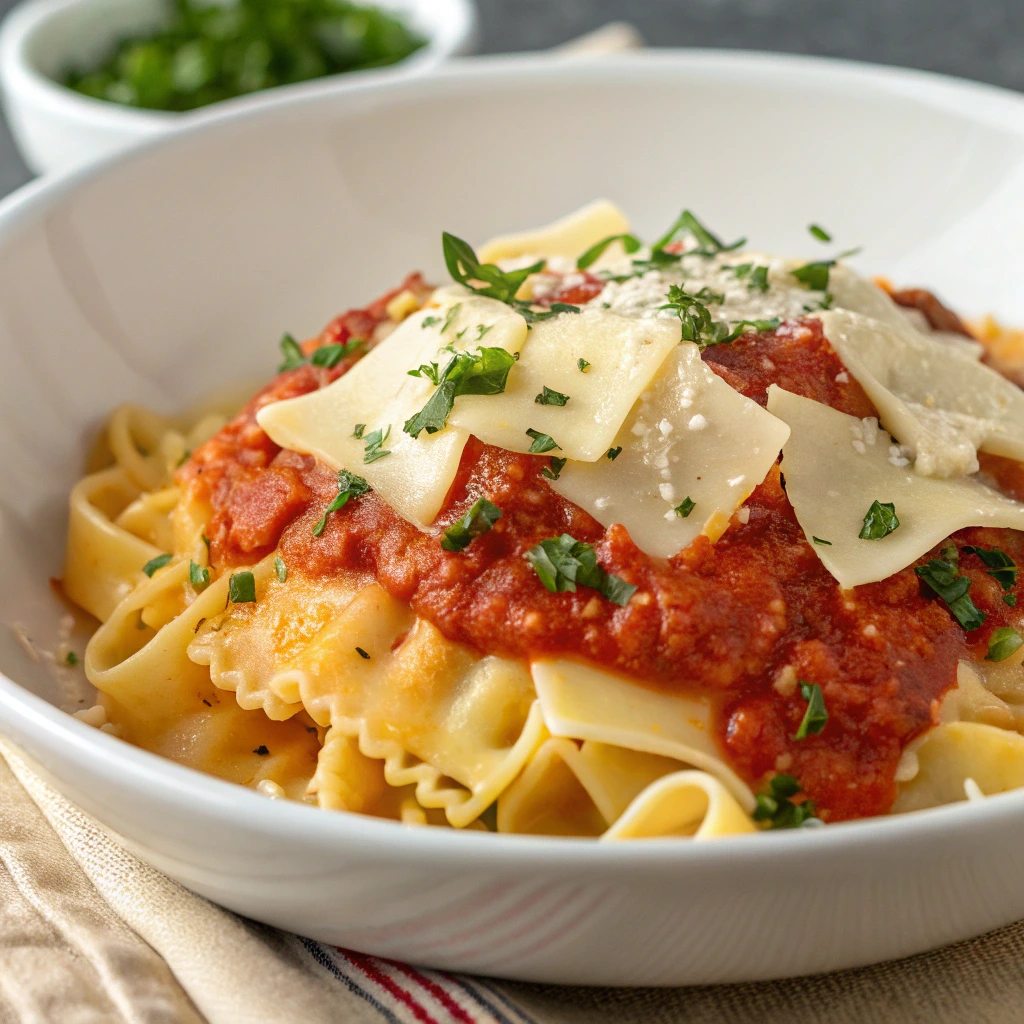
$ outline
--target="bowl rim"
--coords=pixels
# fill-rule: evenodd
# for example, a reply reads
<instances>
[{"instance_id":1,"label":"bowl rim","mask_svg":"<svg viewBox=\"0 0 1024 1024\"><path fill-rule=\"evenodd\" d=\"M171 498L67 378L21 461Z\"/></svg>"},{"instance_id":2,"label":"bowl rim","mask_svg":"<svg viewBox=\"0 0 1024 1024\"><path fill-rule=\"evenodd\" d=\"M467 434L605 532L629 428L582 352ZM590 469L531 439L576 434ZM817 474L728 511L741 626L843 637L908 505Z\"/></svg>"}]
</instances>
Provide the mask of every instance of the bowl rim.
<instances>
[{"instance_id":1,"label":"bowl rim","mask_svg":"<svg viewBox=\"0 0 1024 1024\"><path fill-rule=\"evenodd\" d=\"M261 90L184 112L134 108L84 95L71 89L40 69L29 54L35 42L72 9L102 2L98 0L22 0L0 22L0 70L6 103L18 95L31 94L36 104L81 121L88 121L98 126L159 130L180 126L211 107L237 107L264 102L268 94L284 91L291 94L330 79L334 87L343 89L368 81L383 81L424 73L470 47L476 35L478 19L474 0L409 0L409 6L427 14L435 25L427 34L427 44L396 64L380 69L364 69Z\"/></svg>"},{"instance_id":2,"label":"bowl rim","mask_svg":"<svg viewBox=\"0 0 1024 1024\"><path fill-rule=\"evenodd\" d=\"M824 828L758 833L763 841L753 842L746 836L723 837L712 843L687 843L669 837L638 842L605 842L588 839L471 832L444 828L409 828L398 822L354 814L326 814L318 808L267 799L257 793L142 750L91 727L0 673L0 727L15 742L42 749L56 745L87 774L191 818L215 818L250 834L308 844L320 851L387 847L390 857L408 862L443 853L446 863L479 866L479 854L487 849L492 867L544 864L555 871L602 872L609 867L643 866L655 870L706 869L776 858L772 863L837 863L852 851L877 847L927 849L956 833L981 835L1024 813L1024 789L905 814L838 823ZM0 201L0 246L46 216L51 207L112 169L153 158L163 149L227 131L247 131L250 120L272 122L297 110L339 107L356 94L399 105L406 96L443 98L465 88L467 82L496 87L527 79L553 82L619 79L656 83L698 75L701 80L755 81L769 73L807 87L833 86L863 95L864 89L921 101L1024 138L1024 97L1001 88L933 73L825 58L729 50L660 50L562 61L536 54L473 58L449 64L428 78L353 83L342 90L327 81L301 94L279 94L260 104L232 108L215 104L178 131L161 135L77 169L33 182Z\"/></svg>"}]
</instances>

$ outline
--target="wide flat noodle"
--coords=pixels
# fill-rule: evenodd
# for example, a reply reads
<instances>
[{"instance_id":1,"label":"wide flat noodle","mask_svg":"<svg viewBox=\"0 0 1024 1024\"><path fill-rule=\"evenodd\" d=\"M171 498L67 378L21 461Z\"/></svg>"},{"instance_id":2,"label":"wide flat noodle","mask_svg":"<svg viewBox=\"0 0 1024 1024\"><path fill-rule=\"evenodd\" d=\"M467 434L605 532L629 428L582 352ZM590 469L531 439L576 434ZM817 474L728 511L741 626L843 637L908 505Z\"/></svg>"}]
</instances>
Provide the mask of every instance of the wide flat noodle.
<instances>
[{"instance_id":1,"label":"wide flat noodle","mask_svg":"<svg viewBox=\"0 0 1024 1024\"><path fill-rule=\"evenodd\" d=\"M971 479L936 480L916 474L874 421L862 421L772 385L768 392L768 411L790 425L792 432L783 449L782 470L789 500L805 535L824 565L844 589L884 579L909 565L955 531L970 526L1003 527L1024 530L1024 506ZM867 508L875 501L894 504L900 526L879 540L859 538Z\"/></svg>"},{"instance_id":2,"label":"wide flat noodle","mask_svg":"<svg viewBox=\"0 0 1024 1024\"><path fill-rule=\"evenodd\" d=\"M593 245L607 237L627 232L631 229L628 220L619 208L606 199L599 199L548 225L523 232L496 237L483 245L478 254L482 262L493 262L531 255L576 258Z\"/></svg>"},{"instance_id":3,"label":"wide flat noodle","mask_svg":"<svg viewBox=\"0 0 1024 1024\"><path fill-rule=\"evenodd\" d=\"M729 386L703 362L696 344L684 343L673 350L620 429L613 443L622 450L613 461L605 457L593 463L569 462L551 487L584 509L606 527L618 522L626 527L635 543L648 554L663 557L674 555L706 529L719 535L731 516L771 469L790 432L787 425ZM694 506L685 518L674 510L688 497Z\"/></svg>"},{"instance_id":4,"label":"wide flat noodle","mask_svg":"<svg viewBox=\"0 0 1024 1024\"><path fill-rule=\"evenodd\" d=\"M1024 461L1024 391L967 353L915 330L907 324L889 324L840 309L813 314L820 319L826 336L853 377L861 384L878 410L882 425L901 443L914 450L916 472L924 476L953 477L978 471L977 449Z\"/></svg>"},{"instance_id":5,"label":"wide flat noodle","mask_svg":"<svg viewBox=\"0 0 1024 1024\"><path fill-rule=\"evenodd\" d=\"M651 690L639 684L588 665L566 660L536 660L530 666L547 729L553 736L594 741L669 758L704 770L721 780L746 810L753 810L754 799L749 787L725 764L712 733L710 704L704 701Z\"/></svg>"},{"instance_id":6,"label":"wide flat noodle","mask_svg":"<svg viewBox=\"0 0 1024 1024\"><path fill-rule=\"evenodd\" d=\"M409 376L409 371L433 362L443 367L452 356L443 348L450 344L458 349L473 349L479 344L519 353L527 337L527 322L503 303L474 295L466 289L454 287L438 291L435 304L409 316L400 326L334 383L316 392L265 406L257 416L259 424L280 446L315 456L334 470L345 469L364 478L398 514L423 530L433 522L453 481L469 433L450 418L448 427L430 435L424 430L415 439L403 430L404 423L424 407L436 388L428 378ZM391 453L366 463L367 434L391 429L381 447ZM365 425L360 437L353 436L357 424Z\"/></svg>"},{"instance_id":7,"label":"wide flat noodle","mask_svg":"<svg viewBox=\"0 0 1024 1024\"><path fill-rule=\"evenodd\" d=\"M563 313L551 319L533 324L519 362L511 369L504 394L492 396L465 396L457 399L449 422L489 443L515 452L528 453L535 440L525 431L532 429L551 436L558 446L551 455L590 462L603 458L637 398L647 388L667 356L679 343L681 331L679 320L636 320L598 309L586 309L579 313ZM544 387L569 397L564 406L536 402ZM585 373L579 369L580 358L590 364Z\"/></svg>"}]
</instances>

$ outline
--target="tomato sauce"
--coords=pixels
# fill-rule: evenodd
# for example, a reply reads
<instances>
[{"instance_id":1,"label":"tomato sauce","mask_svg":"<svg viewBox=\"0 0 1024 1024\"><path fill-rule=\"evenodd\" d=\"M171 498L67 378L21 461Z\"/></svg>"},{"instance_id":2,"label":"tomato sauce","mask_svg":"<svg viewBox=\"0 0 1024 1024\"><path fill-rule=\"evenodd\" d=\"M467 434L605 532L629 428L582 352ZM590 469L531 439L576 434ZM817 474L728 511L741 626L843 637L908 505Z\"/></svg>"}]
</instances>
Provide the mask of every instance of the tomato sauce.
<instances>
[{"instance_id":1,"label":"tomato sauce","mask_svg":"<svg viewBox=\"0 0 1024 1024\"><path fill-rule=\"evenodd\" d=\"M1001 590L974 555L962 555L961 570L972 578L971 597L990 618L969 637L909 568L884 581L842 592L803 537L776 467L748 500L749 520L733 522L716 544L701 537L670 560L651 558L639 550L622 526L601 527L589 514L558 496L541 475L549 457L514 454L470 439L437 524L447 527L483 494L504 511L495 527L458 554L442 551L436 536L418 532L371 491L330 516L320 538L312 528L337 493L337 476L311 458L277 448L254 421L262 405L323 387L350 367L351 357L330 371L308 365L282 373L179 470L179 480L213 510L207 529L214 567L251 564L278 547L290 568L326 578L349 567L364 570L453 639L488 653L517 657L555 654L586 659L664 690L713 696L722 751L737 771L757 790L776 771L792 772L829 822L887 812L895 797L894 771L905 743L933 723L939 700L955 681L957 659L983 656L991 630L1008 622ZM856 416L874 415L870 399L845 371L814 320L784 322L778 329L705 350L706 363L735 388L763 405L771 382ZM582 587L575 593L549 593L523 556L535 544L564 532L594 545L601 566L639 587L623 608ZM370 337L385 320L388 295L372 307L343 315L305 350L341 337ZM821 685L830 717L821 735L793 739L807 706L797 680ZM958 543L1002 547L1018 562L1024 561L1024 535L1005 530L966 530L955 536ZM1024 488L1018 466L998 459L988 471Z\"/></svg>"}]
</instances>

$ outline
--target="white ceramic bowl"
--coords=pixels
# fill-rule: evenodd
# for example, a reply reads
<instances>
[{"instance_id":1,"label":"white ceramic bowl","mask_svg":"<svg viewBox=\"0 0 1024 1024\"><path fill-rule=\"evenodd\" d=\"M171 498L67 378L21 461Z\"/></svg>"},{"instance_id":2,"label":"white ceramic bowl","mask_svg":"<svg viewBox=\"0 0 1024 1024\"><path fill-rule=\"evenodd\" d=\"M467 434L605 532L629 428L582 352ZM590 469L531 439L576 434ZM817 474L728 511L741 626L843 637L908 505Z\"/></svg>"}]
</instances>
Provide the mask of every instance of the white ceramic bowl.
<instances>
[{"instance_id":1,"label":"white ceramic bowl","mask_svg":"<svg viewBox=\"0 0 1024 1024\"><path fill-rule=\"evenodd\" d=\"M69 67L87 67L103 58L116 41L126 35L147 32L159 26L166 15L167 0L26 0L11 12L0 27L0 84L5 114L17 144L27 164L38 173L66 170L191 121L195 114L140 110L94 99L62 86L60 78ZM476 28L474 0L373 0L379 6L403 13L429 43L400 64L377 71L352 72L338 77L335 87L344 90L367 78L384 80L427 72L451 56L468 51ZM268 93L264 91L230 101L232 105L262 104ZM302 92L309 83L283 87L290 92Z\"/></svg>"},{"instance_id":2,"label":"white ceramic bowl","mask_svg":"<svg viewBox=\"0 0 1024 1024\"><path fill-rule=\"evenodd\" d=\"M729 238L743 233L768 250L807 251L806 224L824 223L842 243L866 242L861 266L909 284L926 283L966 311L990 310L1024 323L1024 100L1005 92L927 75L814 60L739 54L668 52L570 64L535 58L467 62L428 79L270 97L257 107L209 113L195 125L98 166L28 188L0 205L0 622L23 624L39 646L53 644L59 610L46 580L61 568L67 491L80 471L89 435L113 405L130 398L170 411L223 384L272 370L280 331L311 334L336 311L365 302L418 266L442 280L441 228L472 239L544 221L603 194L633 213L638 231L651 237L685 202ZM24 748L58 788L115 832L140 856L191 888L253 918L360 950L446 968L557 982L664 984L734 981L824 971L910 954L1024 918L1024 791L904 817L698 843L665 839L619 844L421 829L277 802L160 760L62 714L57 683L4 629L0 635L0 728Z\"/></svg>"}]
</instances>

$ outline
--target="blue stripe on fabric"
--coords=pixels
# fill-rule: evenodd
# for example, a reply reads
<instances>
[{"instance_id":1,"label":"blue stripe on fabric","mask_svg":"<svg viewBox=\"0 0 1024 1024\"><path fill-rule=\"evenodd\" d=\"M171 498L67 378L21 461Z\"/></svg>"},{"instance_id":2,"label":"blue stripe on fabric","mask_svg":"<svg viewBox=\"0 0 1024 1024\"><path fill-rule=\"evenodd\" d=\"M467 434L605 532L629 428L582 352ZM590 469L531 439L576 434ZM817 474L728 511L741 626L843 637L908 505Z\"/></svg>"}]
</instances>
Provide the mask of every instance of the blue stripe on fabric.
<instances>
[{"instance_id":1,"label":"blue stripe on fabric","mask_svg":"<svg viewBox=\"0 0 1024 1024\"><path fill-rule=\"evenodd\" d=\"M347 989L362 999L380 1013L383 1018L391 1024L401 1024L399 1018L374 997L371 993L360 986L341 970L320 943L300 936L300 940L314 960L344 984Z\"/></svg>"},{"instance_id":2,"label":"blue stripe on fabric","mask_svg":"<svg viewBox=\"0 0 1024 1024\"><path fill-rule=\"evenodd\" d=\"M477 1002L495 1017L499 1024L516 1024L495 1005L483 997L475 987L471 987L467 981L457 976L449 976ZM499 991L486 984L479 978L473 978L474 985L485 989L516 1014L519 1019L527 1024L537 1024L534 1020Z\"/></svg>"}]
</instances>

